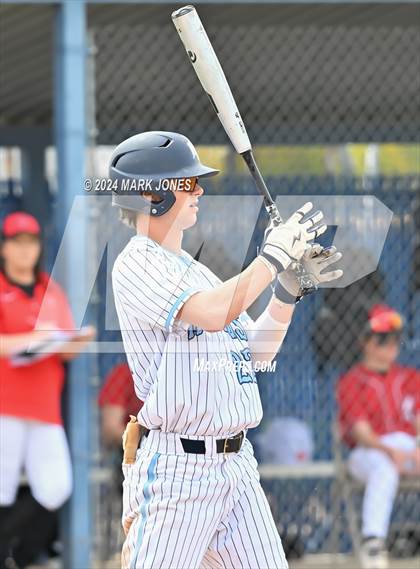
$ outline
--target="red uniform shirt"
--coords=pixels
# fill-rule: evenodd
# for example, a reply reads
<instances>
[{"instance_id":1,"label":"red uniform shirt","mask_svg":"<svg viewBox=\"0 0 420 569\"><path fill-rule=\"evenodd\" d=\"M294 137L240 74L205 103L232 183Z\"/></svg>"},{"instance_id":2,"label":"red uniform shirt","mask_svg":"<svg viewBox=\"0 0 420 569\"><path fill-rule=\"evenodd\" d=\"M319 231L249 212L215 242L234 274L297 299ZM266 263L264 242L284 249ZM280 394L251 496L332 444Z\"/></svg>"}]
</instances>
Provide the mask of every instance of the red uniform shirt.
<instances>
[{"instance_id":1,"label":"red uniform shirt","mask_svg":"<svg viewBox=\"0 0 420 569\"><path fill-rule=\"evenodd\" d=\"M99 405L102 407L106 405L114 405L124 408L127 416L132 415L136 416L144 403L137 398L134 390L134 386L132 376L129 368L127 364L119 364L114 367L107 376L99 395Z\"/></svg>"},{"instance_id":2,"label":"red uniform shirt","mask_svg":"<svg viewBox=\"0 0 420 569\"><path fill-rule=\"evenodd\" d=\"M61 394L64 378L64 367L62 359L56 354L24 366L14 367L8 357L0 357L0 414L56 424L61 424ZM41 273L35 285L33 296L29 296L19 287L8 281L4 274L0 270L0 335L27 333L34 330L47 287L51 280L48 294L43 307L43 321L55 323L57 329L68 330L76 329L66 297L60 286L45 273Z\"/></svg>"},{"instance_id":3,"label":"red uniform shirt","mask_svg":"<svg viewBox=\"0 0 420 569\"><path fill-rule=\"evenodd\" d=\"M355 442L351 435L351 429L358 420L366 420L378 436L394 432L404 432L416 436L415 421L416 414L420 412L420 371L394 364L387 374L382 374L368 369L361 364L357 364L340 378L337 387L337 398L339 409L339 418L342 435L344 439L351 447L355 446Z\"/></svg>"}]
</instances>

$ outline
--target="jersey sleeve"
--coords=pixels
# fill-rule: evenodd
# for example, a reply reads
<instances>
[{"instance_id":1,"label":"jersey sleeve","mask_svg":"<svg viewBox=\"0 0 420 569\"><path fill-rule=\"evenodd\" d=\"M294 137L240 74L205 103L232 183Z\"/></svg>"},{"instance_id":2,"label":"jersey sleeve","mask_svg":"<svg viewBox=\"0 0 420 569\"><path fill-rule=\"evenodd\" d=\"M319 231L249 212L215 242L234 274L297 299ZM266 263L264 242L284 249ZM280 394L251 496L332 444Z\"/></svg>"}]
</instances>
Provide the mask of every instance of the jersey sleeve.
<instances>
[{"instance_id":1,"label":"jersey sleeve","mask_svg":"<svg viewBox=\"0 0 420 569\"><path fill-rule=\"evenodd\" d=\"M414 408L416 414L420 414L420 371L416 369L411 369L410 371L409 386L408 390L410 394L414 397Z\"/></svg>"},{"instance_id":2,"label":"jersey sleeve","mask_svg":"<svg viewBox=\"0 0 420 569\"><path fill-rule=\"evenodd\" d=\"M5 320L2 309L1 302L0 305L0 334L6 333L5 332L6 328L5 327Z\"/></svg>"},{"instance_id":3,"label":"jersey sleeve","mask_svg":"<svg viewBox=\"0 0 420 569\"><path fill-rule=\"evenodd\" d=\"M338 404L340 424L342 429L345 433L349 433L357 421L367 419L368 414L364 404L364 398L361 396L360 389L357 379L353 374L349 373L342 376L338 382L336 395Z\"/></svg>"},{"instance_id":4,"label":"jersey sleeve","mask_svg":"<svg viewBox=\"0 0 420 569\"><path fill-rule=\"evenodd\" d=\"M172 264L165 255L160 252L158 247L151 247L143 242L134 248L129 249L113 268L113 280L114 294L117 302L121 303L126 313L153 327L158 327L169 332L185 329L186 326L175 320L181 308L192 295L203 289L196 285L192 285L188 277L188 265L185 265L180 269Z\"/></svg>"}]
</instances>

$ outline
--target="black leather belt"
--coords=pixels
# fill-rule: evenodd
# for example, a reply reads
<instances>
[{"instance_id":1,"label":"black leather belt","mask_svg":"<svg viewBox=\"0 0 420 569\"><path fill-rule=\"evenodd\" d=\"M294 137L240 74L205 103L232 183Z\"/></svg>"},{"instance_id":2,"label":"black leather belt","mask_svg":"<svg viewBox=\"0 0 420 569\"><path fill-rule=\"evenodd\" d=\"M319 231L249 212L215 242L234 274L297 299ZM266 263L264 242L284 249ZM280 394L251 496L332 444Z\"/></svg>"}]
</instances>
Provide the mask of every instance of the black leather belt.
<instances>
[{"instance_id":1,"label":"black leather belt","mask_svg":"<svg viewBox=\"0 0 420 569\"><path fill-rule=\"evenodd\" d=\"M227 439L220 439L216 440L216 447L217 453L227 453L238 452L241 448L245 435L242 430L239 434ZM188 439L180 437L184 452L196 454L205 454L206 450L205 441L201 440ZM144 429L144 437L148 435L150 431L148 429Z\"/></svg>"}]
</instances>

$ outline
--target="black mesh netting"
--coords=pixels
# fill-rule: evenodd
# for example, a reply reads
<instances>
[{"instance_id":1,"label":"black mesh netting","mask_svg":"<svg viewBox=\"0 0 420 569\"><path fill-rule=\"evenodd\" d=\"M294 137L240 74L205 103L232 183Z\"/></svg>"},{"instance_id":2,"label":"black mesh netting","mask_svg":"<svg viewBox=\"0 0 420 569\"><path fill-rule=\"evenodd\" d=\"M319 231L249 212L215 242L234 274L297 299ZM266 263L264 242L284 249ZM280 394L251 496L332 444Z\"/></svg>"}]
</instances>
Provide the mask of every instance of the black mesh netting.
<instances>
[{"instance_id":1,"label":"black mesh netting","mask_svg":"<svg viewBox=\"0 0 420 569\"><path fill-rule=\"evenodd\" d=\"M257 143L302 143L356 141L413 141L418 139L420 108L420 36L414 7L389 8L384 6L354 7L299 7L241 8L231 8L226 17L218 19L219 8L206 6L200 13L235 95L253 141ZM226 138L193 71L169 17L171 10L169 6L167 12L161 9L158 18L138 10L118 23L119 11L112 22L95 26L95 13L91 18L94 40L98 48L96 78L99 139L113 142L133 132L161 128L184 132L197 142L214 143L226 142Z\"/></svg>"}]
</instances>

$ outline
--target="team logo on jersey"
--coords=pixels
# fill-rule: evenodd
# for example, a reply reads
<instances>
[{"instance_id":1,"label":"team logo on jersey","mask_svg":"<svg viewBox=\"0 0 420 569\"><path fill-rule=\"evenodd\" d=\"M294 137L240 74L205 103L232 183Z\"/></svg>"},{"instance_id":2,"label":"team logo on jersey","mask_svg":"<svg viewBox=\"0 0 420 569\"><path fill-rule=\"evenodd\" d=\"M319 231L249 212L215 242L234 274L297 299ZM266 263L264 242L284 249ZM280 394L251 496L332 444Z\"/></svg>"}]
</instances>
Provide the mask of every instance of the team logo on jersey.
<instances>
[{"instance_id":1,"label":"team logo on jersey","mask_svg":"<svg viewBox=\"0 0 420 569\"><path fill-rule=\"evenodd\" d=\"M403 399L401 407L403 418L408 422L410 422L414 421L415 417L415 402L414 397L410 396L407 396Z\"/></svg>"},{"instance_id":2,"label":"team logo on jersey","mask_svg":"<svg viewBox=\"0 0 420 569\"><path fill-rule=\"evenodd\" d=\"M252 357L249 348L245 348L240 351L241 352L231 351L227 354L214 359L210 359L206 357L199 357L195 359L193 366L193 370L200 373L207 372L220 372L222 371L236 374L239 384L257 383L256 376L252 364Z\"/></svg>"},{"instance_id":3,"label":"team logo on jersey","mask_svg":"<svg viewBox=\"0 0 420 569\"><path fill-rule=\"evenodd\" d=\"M248 339L247 334L244 328L239 319L235 319L229 324L225 327L223 331L229 335L233 340L237 339L242 341L246 341ZM203 334L203 329L193 325L188 328L188 341Z\"/></svg>"},{"instance_id":4,"label":"team logo on jersey","mask_svg":"<svg viewBox=\"0 0 420 569\"><path fill-rule=\"evenodd\" d=\"M253 383L257 383L256 377L252 367L252 357L249 348L245 348L239 352L240 353L232 351L230 353L231 358L234 365L237 376L238 381L240 384Z\"/></svg>"},{"instance_id":5,"label":"team logo on jersey","mask_svg":"<svg viewBox=\"0 0 420 569\"><path fill-rule=\"evenodd\" d=\"M203 334L203 329L193 325L191 325L188 329L188 333L187 331L188 336L188 340L192 340L195 337L197 337Z\"/></svg>"},{"instance_id":6,"label":"team logo on jersey","mask_svg":"<svg viewBox=\"0 0 420 569\"><path fill-rule=\"evenodd\" d=\"M235 319L229 324L224 328L224 332L228 333L231 338L240 340L245 341L248 339L247 334L242 324L239 319Z\"/></svg>"}]
</instances>

